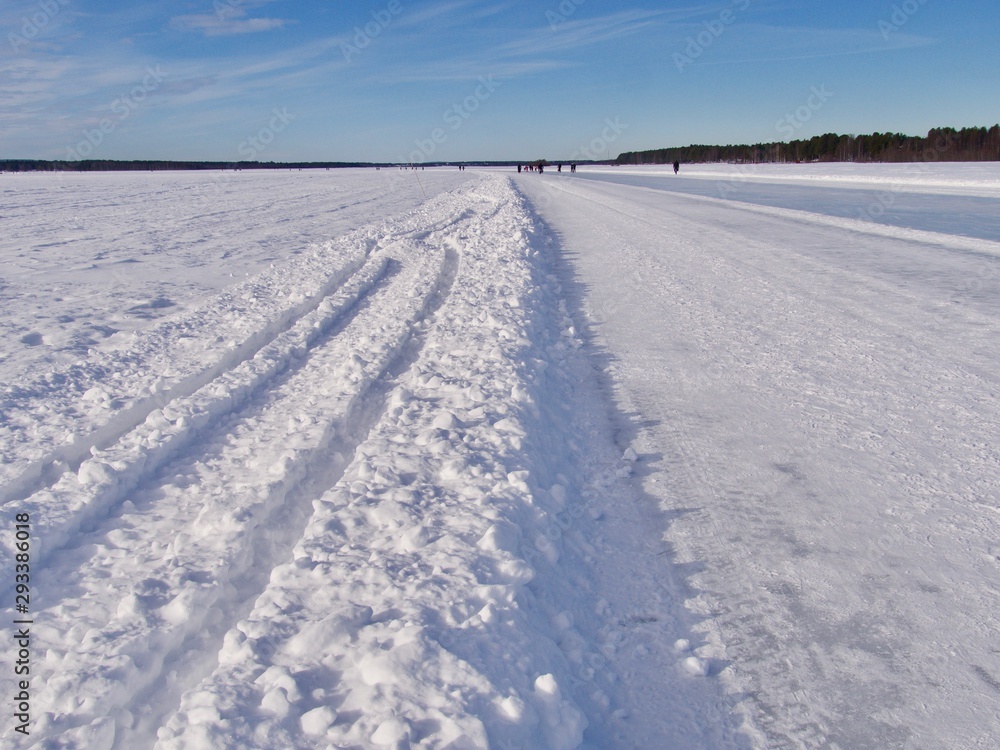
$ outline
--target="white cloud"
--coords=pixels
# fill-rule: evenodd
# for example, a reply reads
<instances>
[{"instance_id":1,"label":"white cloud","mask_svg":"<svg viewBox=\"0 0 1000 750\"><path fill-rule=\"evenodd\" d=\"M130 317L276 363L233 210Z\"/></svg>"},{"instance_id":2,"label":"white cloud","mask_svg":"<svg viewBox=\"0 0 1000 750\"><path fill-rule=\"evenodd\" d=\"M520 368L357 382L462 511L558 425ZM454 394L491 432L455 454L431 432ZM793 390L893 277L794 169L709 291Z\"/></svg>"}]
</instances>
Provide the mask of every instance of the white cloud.
<instances>
[{"instance_id":1,"label":"white cloud","mask_svg":"<svg viewBox=\"0 0 1000 750\"><path fill-rule=\"evenodd\" d=\"M292 21L278 18L248 17L248 11L268 4L271 0L232 0L228 2L216 1L214 13L195 14L175 16L171 20L171 26L177 30L199 32L209 37L229 36L270 31L283 28Z\"/></svg>"},{"instance_id":2,"label":"white cloud","mask_svg":"<svg viewBox=\"0 0 1000 750\"><path fill-rule=\"evenodd\" d=\"M185 31L199 31L208 37L221 36L228 36L269 31L283 28L288 23L285 19L265 18L225 18L215 14L177 16L170 20L173 28Z\"/></svg>"}]
</instances>

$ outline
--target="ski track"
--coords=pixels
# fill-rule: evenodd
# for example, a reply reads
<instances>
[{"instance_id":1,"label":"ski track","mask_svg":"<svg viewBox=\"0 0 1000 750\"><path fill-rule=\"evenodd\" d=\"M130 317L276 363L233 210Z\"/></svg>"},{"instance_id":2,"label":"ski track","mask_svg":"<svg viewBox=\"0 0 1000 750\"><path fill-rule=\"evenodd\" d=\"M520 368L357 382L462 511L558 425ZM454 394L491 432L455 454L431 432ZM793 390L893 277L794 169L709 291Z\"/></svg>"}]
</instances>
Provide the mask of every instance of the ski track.
<instances>
[{"instance_id":1,"label":"ski track","mask_svg":"<svg viewBox=\"0 0 1000 750\"><path fill-rule=\"evenodd\" d=\"M83 633L81 650L63 657L62 670L67 668L83 682L54 681L53 695L42 692L42 700L59 710L77 695L88 695L108 709L148 688L148 677L158 677L164 659L177 650L190 660L195 650L187 640L212 625L203 619L209 614L222 617L241 602L225 600L246 590L231 580L246 570L262 574L256 555L272 526L294 525L296 514L287 502L289 495L310 472L312 461L320 461L353 407L392 359L424 299L409 293L426 285L431 270L413 262L413 271L388 280L385 295L402 299L384 300L376 287L370 304L386 306L399 317L396 327L370 334L375 317L359 312L331 342L309 351L304 347L292 355L308 360L282 383L271 387L260 405L255 404L234 423L215 419L223 434L199 441L195 460L181 458L167 466L159 477L126 500L120 516L108 520L83 546L68 550L50 565L48 575L58 582L75 569L87 570L76 585L87 602L85 617L72 616L73 628L92 626ZM357 389L328 393L322 384L334 375L355 383ZM155 609L164 623L150 629L146 612ZM250 482L243 479L248 468L266 470ZM51 616L66 619L59 604ZM427 266L443 260L428 254ZM159 600L167 590L173 598L168 603ZM76 638L59 633L57 642Z\"/></svg>"},{"instance_id":2,"label":"ski track","mask_svg":"<svg viewBox=\"0 0 1000 750\"><path fill-rule=\"evenodd\" d=\"M62 477L51 487L17 504L32 515L44 545L36 545L36 565L55 555L42 578L58 588L69 575L88 605L71 619L73 634L51 633L54 642L83 639L82 647L62 655L59 671L72 676L47 681L41 700L57 713L71 713L77 695L93 696L93 704L122 716L124 702L147 687L168 655L190 648L184 639L200 636L206 615L239 606L224 601L232 576L254 568L253 550L274 514L296 515L281 503L309 472L310 457L322 456L368 389L398 353L432 292L447 253L399 237L433 235L435 223L446 224L456 219L422 216L383 239L366 266L351 275L339 291L310 301L308 315L297 309L285 312L276 327L286 329L248 359L216 376L202 375L209 382L190 396L175 397L148 415L143 424ZM381 301L366 318L352 310L388 283L395 302ZM240 474L259 466L264 468L256 484L242 485ZM60 603L50 611L57 622L75 607ZM322 384L331 378L354 387L332 392ZM36 595L41 602L63 599L42 586ZM327 290L343 281L345 270L328 275ZM221 542L229 555L205 565ZM352 237L362 259L369 253L368 242ZM346 327L324 345L323 336L340 323ZM191 459L169 460L193 444ZM157 627L150 625L147 610L159 611ZM277 385L286 367L297 370ZM270 326L253 338L269 339ZM208 539L207 549L198 550L199 539ZM261 413L239 414L255 407ZM297 321L287 329L286 317ZM82 567L84 577L71 575ZM354 313L349 324L340 320Z\"/></svg>"},{"instance_id":3,"label":"ski track","mask_svg":"<svg viewBox=\"0 0 1000 750\"><path fill-rule=\"evenodd\" d=\"M167 263L178 254L188 266L208 265L210 249L191 250L207 240L225 269L234 252L232 239L214 237L237 210L252 217L247 223L248 244L262 244L270 269L228 289L201 306L130 333L125 329L70 362L26 359L21 373L44 371L44 375L12 378L0 394L0 504L21 499L52 484L68 468L75 470L93 449L110 445L165 403L188 395L251 356L317 306L360 266L380 236L379 224L369 224L334 241L318 242L304 250L299 244L280 265L273 262L274 245L288 247L288 242L259 237L274 208L236 202L248 178L232 175L210 175L201 183L172 185L170 181L184 176L166 175L167 185L128 184L121 194L106 189L100 176L87 193L72 177L60 178L58 190L43 191L31 180L20 180L24 193L16 193L6 217L12 236L3 240L28 248L15 254L18 265L53 254L52 246L71 248L54 253L63 262L40 267L34 275L59 279L77 253L95 252L93 268L106 265ZM138 279L115 294L88 291L102 282L84 282L86 313L102 331L123 325L122 318L164 305L169 311L184 291ZM82 238L75 226L93 221L106 222L118 213L136 213L132 202L176 208L179 203L189 215L192 203L222 204L220 208L185 216L181 227L173 217L140 211L140 228L103 242L98 227ZM81 313L73 304L75 296L57 283L42 292L60 292L49 313L36 309L38 293L21 291L23 271L5 289L38 320L62 312L68 326L80 325ZM376 197L370 185L361 190L363 197L337 206L333 222L349 222L370 203L398 193L402 177L389 177ZM316 199L309 191L329 187L314 175L305 185L283 185L290 195L279 201L281 210L291 211ZM34 215L49 215L52 195L78 202L73 213L56 214L55 225L42 232L33 222ZM145 290L142 303L124 311L117 307ZM262 261L243 248L250 269ZM5 358L17 363L26 355L5 354ZM151 243L141 250L131 243ZM39 246L39 236L52 240ZM211 329L215 338L202 335Z\"/></svg>"},{"instance_id":4,"label":"ski track","mask_svg":"<svg viewBox=\"0 0 1000 750\"><path fill-rule=\"evenodd\" d=\"M8 386L0 406L4 454L0 502L47 511L55 517L41 516L45 542L35 554L45 555L50 547L59 547L82 520L119 500L148 461L161 462L195 436L208 417L215 418L287 365L293 350L335 320L346 298L329 305L341 285L361 268L374 247L398 236L428 231L411 220L412 227L368 225L337 240L320 245L286 267L251 279L186 315L132 335L125 349L103 352L31 382ZM189 417L165 430L154 425L165 408ZM0 546L0 560L10 560L9 539ZM191 419L192 410L202 413L198 419ZM127 434L132 445L121 444ZM215 338L202 335L211 330Z\"/></svg>"},{"instance_id":5,"label":"ski track","mask_svg":"<svg viewBox=\"0 0 1000 750\"><path fill-rule=\"evenodd\" d=\"M627 481L634 458L609 442L610 424L552 255L558 245L506 178L483 175L407 214L354 232L222 295L213 303L137 335L134 348L79 366L106 393L101 376L134 355L135 382L147 382L180 328L196 339L191 352L207 352L232 299L311 277L311 291L242 319L243 344L198 370L194 354L155 396L138 401L78 458L61 453L56 468L19 485L35 489L7 507L32 514L33 720L31 740L14 746L107 749L392 747L556 749L649 746L666 738L679 747L746 748L731 703L704 675L713 668L691 650L698 645L665 557L634 571L635 545L657 547L656 518L646 515ZM58 417L36 435L43 444L60 429ZM653 680L674 686L669 694L643 690ZM3 630L0 648L12 649L13 631ZM4 742L23 740L5 727Z\"/></svg>"}]
</instances>

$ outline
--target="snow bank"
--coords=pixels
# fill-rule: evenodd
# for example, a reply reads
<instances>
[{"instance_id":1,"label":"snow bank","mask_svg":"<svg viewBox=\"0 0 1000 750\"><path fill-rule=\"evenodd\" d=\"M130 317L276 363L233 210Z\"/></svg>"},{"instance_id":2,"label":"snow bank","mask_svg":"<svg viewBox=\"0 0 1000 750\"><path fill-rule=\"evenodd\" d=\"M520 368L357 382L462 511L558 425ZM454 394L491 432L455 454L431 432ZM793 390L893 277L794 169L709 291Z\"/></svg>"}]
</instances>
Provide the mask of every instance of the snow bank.
<instances>
[{"instance_id":1,"label":"snow bank","mask_svg":"<svg viewBox=\"0 0 1000 750\"><path fill-rule=\"evenodd\" d=\"M460 260L451 289L435 316L419 356L389 395L386 410L338 482L319 499L291 562L277 567L252 612L227 634L218 670L183 697L180 711L161 732L159 747L304 747L340 745L484 748L498 742L520 747L576 748L588 722L566 691L572 668L557 645L554 625L526 606L537 567L557 562L561 546L544 536L563 494L537 484L535 461L524 449L527 434L548 431L535 404L552 396L544 390L545 340L525 302L546 289L533 290L529 222L508 184L499 180L480 185L468 216L443 239Z\"/></svg>"}]
</instances>

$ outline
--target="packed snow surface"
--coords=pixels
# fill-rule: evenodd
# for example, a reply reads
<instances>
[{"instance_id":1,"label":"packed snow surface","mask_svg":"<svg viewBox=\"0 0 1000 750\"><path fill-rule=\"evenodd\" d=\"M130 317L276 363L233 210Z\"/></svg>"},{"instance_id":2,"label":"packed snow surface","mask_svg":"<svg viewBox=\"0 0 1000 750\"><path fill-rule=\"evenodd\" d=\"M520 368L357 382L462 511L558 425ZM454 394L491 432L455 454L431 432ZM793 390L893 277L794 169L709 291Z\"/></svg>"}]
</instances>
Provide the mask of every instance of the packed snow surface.
<instances>
[{"instance_id":1,"label":"packed snow surface","mask_svg":"<svg viewBox=\"0 0 1000 750\"><path fill-rule=\"evenodd\" d=\"M16 620L30 619L30 735L6 718L0 736L9 747L208 749L212 748L996 748L999 734L1000 420L998 169L991 165L917 165L909 168L804 166L781 169L629 169L536 174L469 170L1 175L0 466L3 654L18 653ZM15 516L31 516L30 611L15 611ZM19 690L12 657L0 676L8 704Z\"/></svg>"},{"instance_id":2,"label":"packed snow surface","mask_svg":"<svg viewBox=\"0 0 1000 750\"><path fill-rule=\"evenodd\" d=\"M650 175L655 184L631 184L635 171L606 172L584 180L521 181L573 260L595 337L592 346L607 357L609 378L639 459L636 470L647 497L657 499L671 520L666 536L693 592L687 607L701 614L702 653L727 665L719 674L770 748L988 748L1000 746L1000 516L1000 242L914 228L901 218L891 223L828 214L823 205L830 188L792 180L783 188L785 205L687 193L685 181L730 186L732 182L682 173ZM937 165L936 177L974 184L976 175L1000 173L1000 165ZM997 228L1000 200L969 210L968 223ZM859 212L876 201L880 191L861 186L848 190ZM789 172L821 184L826 166ZM908 206L915 197L897 188L896 206ZM866 168L876 180L882 167Z\"/></svg>"}]
</instances>

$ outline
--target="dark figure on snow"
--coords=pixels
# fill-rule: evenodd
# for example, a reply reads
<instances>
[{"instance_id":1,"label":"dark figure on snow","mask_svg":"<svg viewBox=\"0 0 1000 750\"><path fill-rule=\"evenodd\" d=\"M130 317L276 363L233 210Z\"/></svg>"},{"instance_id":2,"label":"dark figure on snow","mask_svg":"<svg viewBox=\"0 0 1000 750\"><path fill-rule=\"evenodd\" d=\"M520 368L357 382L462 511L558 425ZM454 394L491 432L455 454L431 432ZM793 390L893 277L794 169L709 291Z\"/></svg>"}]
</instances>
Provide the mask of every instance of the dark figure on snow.
<instances>
[{"instance_id":1,"label":"dark figure on snow","mask_svg":"<svg viewBox=\"0 0 1000 750\"><path fill-rule=\"evenodd\" d=\"M561 174L562 165L560 162L557 166L557 172L560 172Z\"/></svg>"},{"instance_id":2,"label":"dark figure on snow","mask_svg":"<svg viewBox=\"0 0 1000 750\"><path fill-rule=\"evenodd\" d=\"M673 164L673 170L676 175L679 171L680 164L679 161L674 161Z\"/></svg>"},{"instance_id":3,"label":"dark figure on snow","mask_svg":"<svg viewBox=\"0 0 1000 750\"><path fill-rule=\"evenodd\" d=\"M517 165L517 172L520 173L521 173L522 170L521 165Z\"/></svg>"},{"instance_id":4,"label":"dark figure on snow","mask_svg":"<svg viewBox=\"0 0 1000 750\"><path fill-rule=\"evenodd\" d=\"M571 163L571 170L570 168L571 173L575 173L576 171L577 166L574 162L572 165Z\"/></svg>"}]
</instances>

